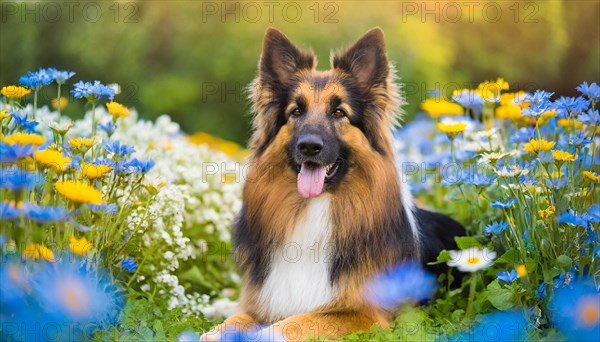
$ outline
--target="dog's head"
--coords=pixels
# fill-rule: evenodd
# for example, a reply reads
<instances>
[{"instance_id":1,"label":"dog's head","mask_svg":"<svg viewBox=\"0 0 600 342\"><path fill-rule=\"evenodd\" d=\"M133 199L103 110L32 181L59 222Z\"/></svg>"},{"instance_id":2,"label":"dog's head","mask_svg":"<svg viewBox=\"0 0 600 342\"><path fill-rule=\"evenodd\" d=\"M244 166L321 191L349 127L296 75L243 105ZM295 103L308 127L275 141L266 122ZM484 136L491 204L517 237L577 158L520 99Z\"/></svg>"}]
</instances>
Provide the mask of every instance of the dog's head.
<instances>
[{"instance_id":1,"label":"dog's head","mask_svg":"<svg viewBox=\"0 0 600 342\"><path fill-rule=\"evenodd\" d=\"M399 106L399 99L394 80L394 72L386 56L382 29L374 28L343 52L333 53L331 57L331 71L316 71L316 59L313 53L300 50L281 32L272 28L267 31L259 64L259 73L251 88L255 114L254 133L249 146L255 158L259 158L273 144L285 147L287 166L297 174L297 190L303 198L312 198L324 191L333 190L347 177L357 170L357 165L372 162L368 155L376 155L393 160L391 143L390 126L396 123ZM284 129L287 134L280 134Z\"/></svg>"}]
</instances>

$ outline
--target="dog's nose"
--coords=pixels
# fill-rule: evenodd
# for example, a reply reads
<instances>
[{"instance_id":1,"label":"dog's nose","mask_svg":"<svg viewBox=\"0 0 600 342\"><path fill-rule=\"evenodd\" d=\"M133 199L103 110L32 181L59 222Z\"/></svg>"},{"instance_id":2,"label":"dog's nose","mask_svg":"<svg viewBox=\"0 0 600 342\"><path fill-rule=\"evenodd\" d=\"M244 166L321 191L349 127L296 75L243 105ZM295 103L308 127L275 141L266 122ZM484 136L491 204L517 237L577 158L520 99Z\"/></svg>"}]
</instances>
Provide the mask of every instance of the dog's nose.
<instances>
[{"instance_id":1,"label":"dog's nose","mask_svg":"<svg viewBox=\"0 0 600 342\"><path fill-rule=\"evenodd\" d=\"M321 137L315 134L307 134L300 137L298 141L297 146L300 152L306 156L314 156L318 154L322 151L323 147L323 141Z\"/></svg>"}]
</instances>

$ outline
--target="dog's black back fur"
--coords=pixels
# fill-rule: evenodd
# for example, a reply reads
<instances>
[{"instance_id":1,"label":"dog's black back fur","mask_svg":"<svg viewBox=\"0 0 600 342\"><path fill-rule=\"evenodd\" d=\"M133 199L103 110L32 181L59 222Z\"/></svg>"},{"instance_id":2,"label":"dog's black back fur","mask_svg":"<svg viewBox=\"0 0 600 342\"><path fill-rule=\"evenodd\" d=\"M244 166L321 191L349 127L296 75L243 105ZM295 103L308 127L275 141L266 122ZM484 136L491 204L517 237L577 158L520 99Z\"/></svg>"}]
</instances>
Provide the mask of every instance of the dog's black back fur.
<instances>
[{"instance_id":1,"label":"dog's black back fur","mask_svg":"<svg viewBox=\"0 0 600 342\"><path fill-rule=\"evenodd\" d=\"M421 245L422 261L425 265L429 262L436 261L437 257L442 250L454 250L458 248L454 238L456 236L464 236L466 232L463 226L448 216L418 208L415 213L420 228L421 238ZM428 265L427 269L437 274L445 273L449 267L446 264Z\"/></svg>"}]
</instances>

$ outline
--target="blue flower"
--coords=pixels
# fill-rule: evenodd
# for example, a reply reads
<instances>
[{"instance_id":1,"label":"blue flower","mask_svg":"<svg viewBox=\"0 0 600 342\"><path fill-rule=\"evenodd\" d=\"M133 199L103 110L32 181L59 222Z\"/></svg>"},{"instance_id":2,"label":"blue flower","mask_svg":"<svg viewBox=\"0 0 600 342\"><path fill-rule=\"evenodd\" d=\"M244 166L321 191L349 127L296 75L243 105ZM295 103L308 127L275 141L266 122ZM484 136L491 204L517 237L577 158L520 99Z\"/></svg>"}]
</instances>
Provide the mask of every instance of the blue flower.
<instances>
[{"instance_id":1,"label":"blue flower","mask_svg":"<svg viewBox=\"0 0 600 342\"><path fill-rule=\"evenodd\" d=\"M72 77L72 76L76 74L74 72L66 71L58 71L57 69L53 68L49 68L47 71L48 73L53 79L55 81L60 85L65 83L66 80Z\"/></svg>"},{"instance_id":2,"label":"blue flower","mask_svg":"<svg viewBox=\"0 0 600 342\"><path fill-rule=\"evenodd\" d=\"M576 119L585 124L596 124L596 125L600 123L600 113L598 110L594 109L590 109L587 113L583 113L578 116Z\"/></svg>"},{"instance_id":3,"label":"blue flower","mask_svg":"<svg viewBox=\"0 0 600 342\"><path fill-rule=\"evenodd\" d=\"M64 221L69 215L68 211L63 208L59 207L42 207L29 203L25 203L23 206L23 212L25 217L30 219L36 222L42 223L46 223L58 221Z\"/></svg>"},{"instance_id":4,"label":"blue flower","mask_svg":"<svg viewBox=\"0 0 600 342\"><path fill-rule=\"evenodd\" d=\"M22 117L13 112L11 115L17 126L21 127L22 130L27 133L35 133L36 131L35 129L39 122L33 120L29 120L27 115L26 115Z\"/></svg>"},{"instance_id":5,"label":"blue flower","mask_svg":"<svg viewBox=\"0 0 600 342\"><path fill-rule=\"evenodd\" d=\"M492 208L497 208L506 209L512 207L517 201L517 199L514 199L507 202L496 201L490 204Z\"/></svg>"},{"instance_id":6,"label":"blue flower","mask_svg":"<svg viewBox=\"0 0 600 342\"><path fill-rule=\"evenodd\" d=\"M108 122L104 124L100 123L96 126L99 126L97 127L104 131L110 136L113 134L117 127L118 126L111 121L108 121Z\"/></svg>"},{"instance_id":7,"label":"blue flower","mask_svg":"<svg viewBox=\"0 0 600 342\"><path fill-rule=\"evenodd\" d=\"M139 160L135 158L129 161L129 167L133 167L137 169L139 171L143 173L147 173L155 164L155 161L150 159L145 159Z\"/></svg>"},{"instance_id":8,"label":"blue flower","mask_svg":"<svg viewBox=\"0 0 600 342\"><path fill-rule=\"evenodd\" d=\"M518 273L515 271L517 270L513 270L509 272L507 271L505 271L497 273L497 279L508 283L511 283L519 277Z\"/></svg>"},{"instance_id":9,"label":"blue flower","mask_svg":"<svg viewBox=\"0 0 600 342\"><path fill-rule=\"evenodd\" d=\"M24 172L19 169L13 169L4 169L0 170L0 188L8 189L14 191L19 191L22 189L29 189L37 185L39 183L38 181L42 178L35 172Z\"/></svg>"},{"instance_id":10,"label":"blue flower","mask_svg":"<svg viewBox=\"0 0 600 342\"><path fill-rule=\"evenodd\" d=\"M123 268L127 270L129 272L135 272L138 266L138 264L135 260L134 258L130 257L123 260L122 260L121 264Z\"/></svg>"},{"instance_id":11,"label":"blue flower","mask_svg":"<svg viewBox=\"0 0 600 342\"><path fill-rule=\"evenodd\" d=\"M571 137L569 139L571 143L572 144L577 147L581 147L586 146L591 144L592 142L590 137L586 137L583 132L580 132L575 135Z\"/></svg>"},{"instance_id":12,"label":"blue flower","mask_svg":"<svg viewBox=\"0 0 600 342\"><path fill-rule=\"evenodd\" d=\"M544 103L549 102L550 97L555 94L553 93L542 90L537 90L532 94L526 94L523 101L526 102L533 104L540 104Z\"/></svg>"},{"instance_id":13,"label":"blue flower","mask_svg":"<svg viewBox=\"0 0 600 342\"><path fill-rule=\"evenodd\" d=\"M600 222L600 205L598 204L592 204L588 209L586 216L589 222L598 223Z\"/></svg>"},{"instance_id":14,"label":"blue flower","mask_svg":"<svg viewBox=\"0 0 600 342\"><path fill-rule=\"evenodd\" d=\"M74 88L71 92L75 98L85 98L92 102L96 102L102 98L102 97L106 97L111 100L115 97L115 91L111 88L102 84L97 80L93 83L89 82L85 82L80 81L74 84Z\"/></svg>"},{"instance_id":15,"label":"blue flower","mask_svg":"<svg viewBox=\"0 0 600 342\"><path fill-rule=\"evenodd\" d=\"M32 146L28 144L29 145L22 146L18 144L9 145L2 141L0 141L0 163L16 163L19 159L33 155L32 154L33 150Z\"/></svg>"},{"instance_id":16,"label":"blue flower","mask_svg":"<svg viewBox=\"0 0 600 342\"><path fill-rule=\"evenodd\" d=\"M541 282L536 291L536 295L539 300L542 300L546 297L547 293L547 286L545 282Z\"/></svg>"},{"instance_id":17,"label":"blue flower","mask_svg":"<svg viewBox=\"0 0 600 342\"><path fill-rule=\"evenodd\" d=\"M200 340L200 336L192 331L188 330L186 330L178 335L177 338L177 342L196 342Z\"/></svg>"},{"instance_id":18,"label":"blue flower","mask_svg":"<svg viewBox=\"0 0 600 342\"><path fill-rule=\"evenodd\" d=\"M594 285L593 279L589 278L583 278L572 282L571 287L566 287L556 290L555 294L548 306L551 310L551 320L556 326L569 340L578 341L598 341L600 334L600 297Z\"/></svg>"},{"instance_id":19,"label":"blue flower","mask_svg":"<svg viewBox=\"0 0 600 342\"><path fill-rule=\"evenodd\" d=\"M508 227L508 223L502 222L494 222L494 223L487 225L484 229L484 233L489 234L495 235L499 235L503 233L506 229Z\"/></svg>"},{"instance_id":20,"label":"blue flower","mask_svg":"<svg viewBox=\"0 0 600 342\"><path fill-rule=\"evenodd\" d=\"M116 204L115 203L107 204L106 203L106 202L101 203L103 204L97 205L91 204L87 204L87 207L91 209L93 212L100 213L112 213L114 214L118 212L118 208Z\"/></svg>"},{"instance_id":21,"label":"blue flower","mask_svg":"<svg viewBox=\"0 0 600 342\"><path fill-rule=\"evenodd\" d=\"M14 220L18 219L21 215L21 209L17 208L8 202L3 202L5 203L0 203L0 219L5 220Z\"/></svg>"},{"instance_id":22,"label":"blue flower","mask_svg":"<svg viewBox=\"0 0 600 342\"><path fill-rule=\"evenodd\" d=\"M575 97L561 97L554 102L554 106L556 110L557 117L562 118L566 117L569 112L576 113L580 113L584 111L589 107L590 101L581 97L573 98Z\"/></svg>"},{"instance_id":23,"label":"blue flower","mask_svg":"<svg viewBox=\"0 0 600 342\"><path fill-rule=\"evenodd\" d=\"M459 94L452 96L453 100L463 106L472 110L474 114L481 114L483 107L483 98L478 94L473 91L467 90L461 90Z\"/></svg>"},{"instance_id":24,"label":"blue flower","mask_svg":"<svg viewBox=\"0 0 600 342\"><path fill-rule=\"evenodd\" d=\"M512 311L499 311L482 316L478 324L471 330L463 332L457 335L451 336L447 339L451 341L520 341L526 336L528 323L522 312Z\"/></svg>"},{"instance_id":25,"label":"blue flower","mask_svg":"<svg viewBox=\"0 0 600 342\"><path fill-rule=\"evenodd\" d=\"M40 67L37 72L28 72L25 76L21 76L19 80L20 84L28 87L36 91L42 87L48 85L54 81L52 76L47 70Z\"/></svg>"},{"instance_id":26,"label":"blue flower","mask_svg":"<svg viewBox=\"0 0 600 342\"><path fill-rule=\"evenodd\" d=\"M135 152L135 148L134 147L129 145L121 144L120 141L112 141L104 144L105 149L110 153L114 153L118 157L122 157L128 154L134 153Z\"/></svg>"},{"instance_id":27,"label":"blue flower","mask_svg":"<svg viewBox=\"0 0 600 342\"><path fill-rule=\"evenodd\" d=\"M428 299L435 292L437 282L436 277L423 269L420 265L414 262L408 262L383 272L372 278L368 283L364 294L367 300L376 306L388 309L392 309L403 303L410 302L419 302Z\"/></svg>"},{"instance_id":28,"label":"blue flower","mask_svg":"<svg viewBox=\"0 0 600 342\"><path fill-rule=\"evenodd\" d=\"M530 127L525 127L527 128L520 128L518 131L511 135L511 142L514 143L526 143L530 141L534 137L535 129Z\"/></svg>"},{"instance_id":29,"label":"blue flower","mask_svg":"<svg viewBox=\"0 0 600 342\"><path fill-rule=\"evenodd\" d=\"M483 186L488 185L492 183L496 180L495 176L487 176L474 172L470 172L466 173L463 179L464 183L479 186Z\"/></svg>"},{"instance_id":30,"label":"blue flower","mask_svg":"<svg viewBox=\"0 0 600 342\"><path fill-rule=\"evenodd\" d=\"M579 91L579 92L585 95L586 95L591 99L596 100L600 99L600 86L594 82L594 83L588 85L587 81L582 83L582 84L575 88Z\"/></svg>"},{"instance_id":31,"label":"blue flower","mask_svg":"<svg viewBox=\"0 0 600 342\"><path fill-rule=\"evenodd\" d=\"M567 212L561 214L558 218L558 222L560 223L564 223L572 225L577 226L587 227L589 223L585 216L580 215L576 212L571 209L568 209Z\"/></svg>"}]
</instances>

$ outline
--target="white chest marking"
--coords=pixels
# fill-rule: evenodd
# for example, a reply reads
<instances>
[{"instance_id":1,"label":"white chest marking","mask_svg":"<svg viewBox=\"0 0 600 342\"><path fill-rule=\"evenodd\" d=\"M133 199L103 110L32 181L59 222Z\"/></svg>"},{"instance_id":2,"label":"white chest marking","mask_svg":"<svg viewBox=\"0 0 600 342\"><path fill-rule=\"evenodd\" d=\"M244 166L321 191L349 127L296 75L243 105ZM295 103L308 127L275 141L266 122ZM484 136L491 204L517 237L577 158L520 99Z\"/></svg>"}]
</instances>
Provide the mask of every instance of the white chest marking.
<instances>
[{"instance_id":1,"label":"white chest marking","mask_svg":"<svg viewBox=\"0 0 600 342\"><path fill-rule=\"evenodd\" d=\"M336 294L330 282L329 268L333 246L330 242L331 229L330 222L330 198L325 194L310 201L304 220L298 222L286 244L276 250L271 260L270 271L263 285L259 298L260 305L266 310L271 320L276 321L297 314L309 312L317 307L333 300Z\"/></svg>"}]
</instances>

